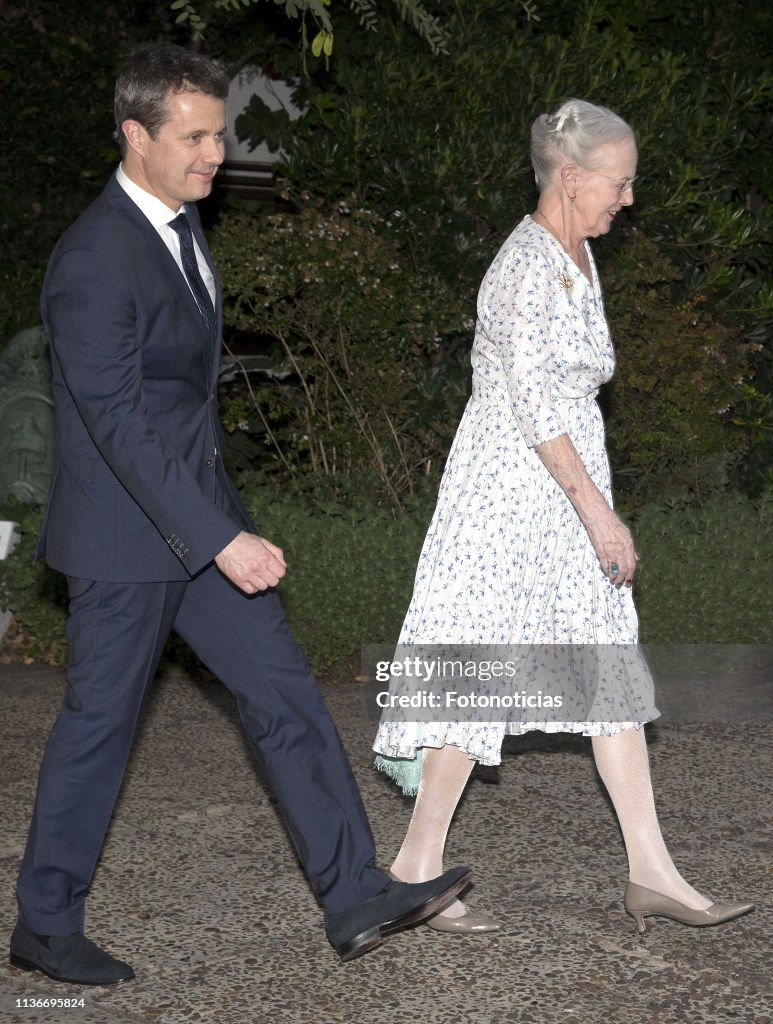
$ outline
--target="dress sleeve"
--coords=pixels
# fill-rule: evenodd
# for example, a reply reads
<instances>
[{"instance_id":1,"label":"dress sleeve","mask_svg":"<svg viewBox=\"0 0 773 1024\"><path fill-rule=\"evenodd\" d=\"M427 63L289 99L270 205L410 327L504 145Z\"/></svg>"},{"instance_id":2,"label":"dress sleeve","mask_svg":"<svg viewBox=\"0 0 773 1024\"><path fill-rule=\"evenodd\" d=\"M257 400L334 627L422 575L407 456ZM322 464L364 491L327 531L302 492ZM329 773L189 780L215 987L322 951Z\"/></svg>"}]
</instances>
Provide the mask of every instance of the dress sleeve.
<instances>
[{"instance_id":1,"label":"dress sleeve","mask_svg":"<svg viewBox=\"0 0 773 1024\"><path fill-rule=\"evenodd\" d=\"M550 328L556 293L556 271L538 248L526 246L517 246L500 255L489 270L481 290L478 303L478 316L481 327L493 344L501 364L513 413L527 444L531 447L566 433L566 427L556 405L554 382L556 367Z\"/></svg>"}]
</instances>

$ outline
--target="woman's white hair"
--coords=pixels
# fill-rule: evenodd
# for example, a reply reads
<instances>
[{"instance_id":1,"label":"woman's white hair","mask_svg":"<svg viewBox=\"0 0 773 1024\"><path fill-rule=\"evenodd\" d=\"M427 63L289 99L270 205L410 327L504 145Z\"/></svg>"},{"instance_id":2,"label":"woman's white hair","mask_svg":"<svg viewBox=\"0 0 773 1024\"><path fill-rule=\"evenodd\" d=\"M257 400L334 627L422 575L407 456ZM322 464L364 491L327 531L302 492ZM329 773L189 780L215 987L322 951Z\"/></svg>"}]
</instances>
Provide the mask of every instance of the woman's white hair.
<instances>
[{"instance_id":1,"label":"woman's white hair","mask_svg":"<svg viewBox=\"0 0 773 1024\"><path fill-rule=\"evenodd\" d=\"M553 115L542 114L533 123L531 131L531 158L538 188L542 190L550 186L557 169L569 162L593 170L594 152L603 144L619 142L634 135L633 130L622 118L608 109L585 101L572 98L565 101Z\"/></svg>"}]
</instances>

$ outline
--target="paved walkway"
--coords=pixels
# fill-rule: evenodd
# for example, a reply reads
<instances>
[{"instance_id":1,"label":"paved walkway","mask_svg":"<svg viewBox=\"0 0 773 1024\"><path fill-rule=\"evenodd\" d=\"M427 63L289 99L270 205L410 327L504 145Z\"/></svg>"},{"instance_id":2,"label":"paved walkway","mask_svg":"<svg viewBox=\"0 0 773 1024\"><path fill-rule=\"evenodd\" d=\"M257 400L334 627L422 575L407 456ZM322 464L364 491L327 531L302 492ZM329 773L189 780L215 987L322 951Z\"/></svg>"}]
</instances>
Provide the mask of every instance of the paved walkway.
<instances>
[{"instance_id":1,"label":"paved walkway","mask_svg":"<svg viewBox=\"0 0 773 1024\"><path fill-rule=\"evenodd\" d=\"M663 829L683 873L718 898L752 898L758 911L721 928L694 929L656 918L643 938L621 908L626 862L615 820L595 775L588 740L537 734L508 742L497 785L472 782L451 830L447 862L473 865L477 883L468 901L497 915L504 929L492 937L443 936L422 926L393 938L374 952L344 967L325 941L320 912L294 859L269 794L242 740L233 703L220 686L169 675L156 681L89 900L87 928L93 938L134 965L138 980L109 990L62 985L0 965L0 1020L28 1024L184 1024L195 1021L216 1024L310 1024L428 1022L443 1024L596 1024L770 1022L770 846L763 822L771 807L771 763L770 664L755 667L677 681L661 688L662 720L650 727L650 749ZM9 935L15 916L13 885L33 801L36 767L62 695L63 673L40 666L0 665L0 883L0 934ZM370 767L369 742L375 729L356 684L324 688L359 779L384 865L394 855L410 818L411 804ZM29 1005L44 998L84 1000L82 1006L55 1009Z\"/></svg>"}]
</instances>

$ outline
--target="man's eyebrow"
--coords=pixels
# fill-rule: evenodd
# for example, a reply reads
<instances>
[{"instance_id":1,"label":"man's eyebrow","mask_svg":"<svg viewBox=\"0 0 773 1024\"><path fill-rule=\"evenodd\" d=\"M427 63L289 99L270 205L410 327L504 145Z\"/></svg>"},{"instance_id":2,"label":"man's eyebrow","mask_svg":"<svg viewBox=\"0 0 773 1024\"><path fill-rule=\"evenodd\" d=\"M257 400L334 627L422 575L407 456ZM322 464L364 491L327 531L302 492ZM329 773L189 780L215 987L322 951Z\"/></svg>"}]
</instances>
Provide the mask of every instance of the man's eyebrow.
<instances>
[{"instance_id":1,"label":"man's eyebrow","mask_svg":"<svg viewBox=\"0 0 773 1024\"><path fill-rule=\"evenodd\" d=\"M223 134L227 133L227 125L223 125L223 126L213 131L207 128L198 128L192 127L180 129L179 134L182 137L187 137L194 134L203 135L210 135Z\"/></svg>"}]
</instances>

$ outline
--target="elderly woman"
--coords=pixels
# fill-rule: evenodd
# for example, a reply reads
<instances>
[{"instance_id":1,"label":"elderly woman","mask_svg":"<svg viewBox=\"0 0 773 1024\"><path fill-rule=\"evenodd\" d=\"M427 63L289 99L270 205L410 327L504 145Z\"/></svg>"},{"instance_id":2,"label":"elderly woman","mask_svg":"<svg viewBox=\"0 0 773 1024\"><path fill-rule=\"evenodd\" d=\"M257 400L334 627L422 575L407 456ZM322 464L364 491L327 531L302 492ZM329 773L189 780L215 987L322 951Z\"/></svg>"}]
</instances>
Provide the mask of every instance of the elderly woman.
<instances>
[{"instance_id":1,"label":"elderly woman","mask_svg":"<svg viewBox=\"0 0 773 1024\"><path fill-rule=\"evenodd\" d=\"M477 328L472 356L473 390L447 462L436 509L422 552L400 644L419 649L425 645L523 645L603 651L601 675L612 679L610 701L590 700L585 706L625 709L620 721L607 712L569 717L556 710L495 721L405 721L385 711L374 746L379 764L409 792L418 790L412 821L391 873L402 880L419 881L440 874L447 829L475 762L498 764L503 736L533 729L590 734L596 765L617 813L628 856L629 879L623 903L643 932L647 915L661 915L689 925L715 925L751 910L752 904L711 902L680 876L662 839L654 804L643 724L658 715L651 701L651 679L637 648L638 628L631 587L638 558L631 532L613 510L602 419L595 397L599 387L613 375L614 359L597 272L587 239L607 234L621 209L632 204L638 152L631 127L608 109L573 99L533 124L531 157L540 194L536 210L517 225L488 270L479 292ZM474 933L498 929L498 923L458 902L427 922L438 930ZM579 686L568 671L563 690Z\"/></svg>"}]
</instances>

